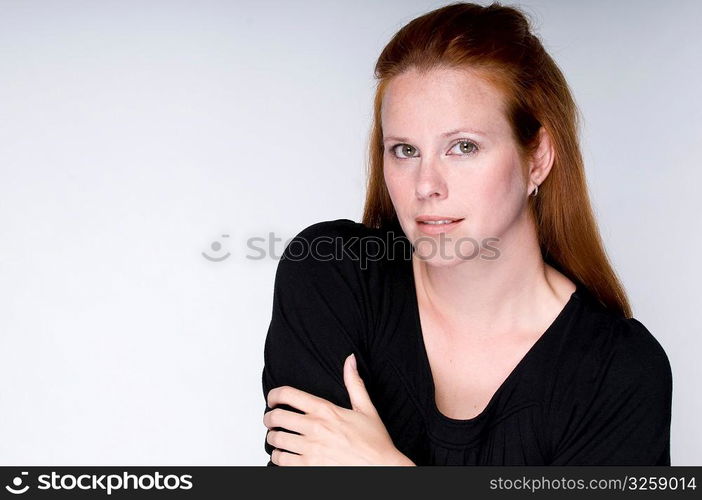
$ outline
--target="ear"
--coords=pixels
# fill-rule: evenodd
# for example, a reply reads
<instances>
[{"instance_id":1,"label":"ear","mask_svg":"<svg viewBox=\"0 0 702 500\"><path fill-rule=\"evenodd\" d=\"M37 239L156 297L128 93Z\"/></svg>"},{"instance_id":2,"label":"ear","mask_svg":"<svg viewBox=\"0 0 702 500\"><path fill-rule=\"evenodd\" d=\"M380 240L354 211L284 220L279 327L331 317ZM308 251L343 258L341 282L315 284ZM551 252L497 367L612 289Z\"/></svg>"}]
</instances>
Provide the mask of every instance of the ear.
<instances>
[{"instance_id":1,"label":"ear","mask_svg":"<svg viewBox=\"0 0 702 500\"><path fill-rule=\"evenodd\" d=\"M541 185L549 174L555 158L554 150L550 136L543 126L539 129L538 136L539 145L529 163L529 170L527 182L527 194L531 194L534 190L536 185Z\"/></svg>"}]
</instances>

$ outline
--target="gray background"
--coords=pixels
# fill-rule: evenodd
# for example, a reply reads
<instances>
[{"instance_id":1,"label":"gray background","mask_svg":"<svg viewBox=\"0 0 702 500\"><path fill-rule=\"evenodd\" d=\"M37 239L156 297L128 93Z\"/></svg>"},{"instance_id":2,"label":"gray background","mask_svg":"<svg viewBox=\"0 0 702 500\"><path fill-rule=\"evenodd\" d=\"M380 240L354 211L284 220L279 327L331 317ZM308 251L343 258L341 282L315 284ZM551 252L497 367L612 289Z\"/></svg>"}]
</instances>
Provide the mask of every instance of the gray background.
<instances>
[{"instance_id":1,"label":"gray background","mask_svg":"<svg viewBox=\"0 0 702 500\"><path fill-rule=\"evenodd\" d=\"M407 21L447 2L415 1L17 1L0 1L0 445L0 464L193 465L265 464L261 377L263 344L271 312L273 280L278 259L288 239L313 222L341 218L360 220L364 193L364 164L372 101L374 62L388 39ZM694 1L553 1L522 1L546 47L564 71L583 114L582 141L592 198L608 252L630 295L636 315L667 350L674 372L672 464L701 465L700 329L694 315L700 312L701 243L698 196L702 151L701 38L696 34L702 3ZM257 260L246 242L251 237L269 238L275 232L274 253ZM214 257L232 254L220 263L205 259L202 251Z\"/></svg>"}]
</instances>

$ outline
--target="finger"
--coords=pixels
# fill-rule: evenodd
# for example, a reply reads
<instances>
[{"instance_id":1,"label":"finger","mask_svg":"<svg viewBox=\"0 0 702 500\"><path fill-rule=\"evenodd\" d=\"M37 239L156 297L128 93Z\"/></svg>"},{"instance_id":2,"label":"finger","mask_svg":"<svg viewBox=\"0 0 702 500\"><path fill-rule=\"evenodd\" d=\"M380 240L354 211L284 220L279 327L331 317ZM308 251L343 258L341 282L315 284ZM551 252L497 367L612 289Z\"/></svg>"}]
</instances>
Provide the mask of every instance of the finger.
<instances>
[{"instance_id":1,"label":"finger","mask_svg":"<svg viewBox=\"0 0 702 500\"><path fill-rule=\"evenodd\" d=\"M301 454L304 452L305 446L305 438L302 436L284 431L268 430L266 437L266 441L275 448L282 449L291 452Z\"/></svg>"},{"instance_id":2,"label":"finger","mask_svg":"<svg viewBox=\"0 0 702 500\"><path fill-rule=\"evenodd\" d=\"M267 401L268 406L272 408L279 404L286 404L306 413L313 413L324 405L329 404L327 400L308 393L290 386L280 386L270 390L268 394Z\"/></svg>"},{"instance_id":3,"label":"finger","mask_svg":"<svg viewBox=\"0 0 702 500\"><path fill-rule=\"evenodd\" d=\"M265 413L263 417L263 422L266 427L270 429L277 427L283 428L302 434L308 434L309 432L310 426L308 422L309 418L308 416L280 408L276 408Z\"/></svg>"},{"instance_id":4,"label":"finger","mask_svg":"<svg viewBox=\"0 0 702 500\"><path fill-rule=\"evenodd\" d=\"M275 464L279 466L291 466L302 465L301 456L296 454L287 452L276 448L272 451L271 456L271 461Z\"/></svg>"},{"instance_id":5,"label":"finger","mask_svg":"<svg viewBox=\"0 0 702 500\"><path fill-rule=\"evenodd\" d=\"M358 411L367 415L376 415L377 412L367 391L365 384L358 371L357 367L354 367L355 359L354 353L346 358L343 369L343 376L345 384L353 410Z\"/></svg>"}]
</instances>

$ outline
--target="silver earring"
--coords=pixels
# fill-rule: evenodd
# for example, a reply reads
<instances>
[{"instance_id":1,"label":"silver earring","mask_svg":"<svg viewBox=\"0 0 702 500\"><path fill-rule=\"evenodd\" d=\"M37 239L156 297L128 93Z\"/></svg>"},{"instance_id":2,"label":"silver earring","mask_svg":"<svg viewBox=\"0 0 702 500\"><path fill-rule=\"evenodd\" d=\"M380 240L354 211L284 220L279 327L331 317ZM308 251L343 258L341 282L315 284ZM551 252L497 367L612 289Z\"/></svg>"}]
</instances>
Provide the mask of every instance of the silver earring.
<instances>
[{"instance_id":1,"label":"silver earring","mask_svg":"<svg viewBox=\"0 0 702 500\"><path fill-rule=\"evenodd\" d=\"M532 193L531 196L536 197L538 192L538 186L539 188L538 183L536 186L535 184L535 189Z\"/></svg>"}]
</instances>

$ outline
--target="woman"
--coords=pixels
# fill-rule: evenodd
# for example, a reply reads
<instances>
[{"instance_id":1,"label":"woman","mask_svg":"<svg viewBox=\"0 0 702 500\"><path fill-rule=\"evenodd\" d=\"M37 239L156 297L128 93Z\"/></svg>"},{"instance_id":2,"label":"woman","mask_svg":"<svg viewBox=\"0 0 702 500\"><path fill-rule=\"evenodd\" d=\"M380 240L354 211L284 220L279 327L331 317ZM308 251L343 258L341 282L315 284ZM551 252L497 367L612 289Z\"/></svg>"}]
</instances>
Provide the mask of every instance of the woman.
<instances>
[{"instance_id":1,"label":"woman","mask_svg":"<svg viewBox=\"0 0 702 500\"><path fill-rule=\"evenodd\" d=\"M577 134L576 107L562 73L529 29L528 22L518 10L498 5L451 4L415 19L399 31L382 52L376 66L377 89L370 146L370 175L362 225L346 219L316 223L303 230L286 248L276 274L272 320L266 337L263 389L267 404L263 419L267 428L265 448L272 458L268 465L669 465L672 377L667 355L651 333L634 318L622 286L606 257L589 201Z\"/></svg>"}]
</instances>

